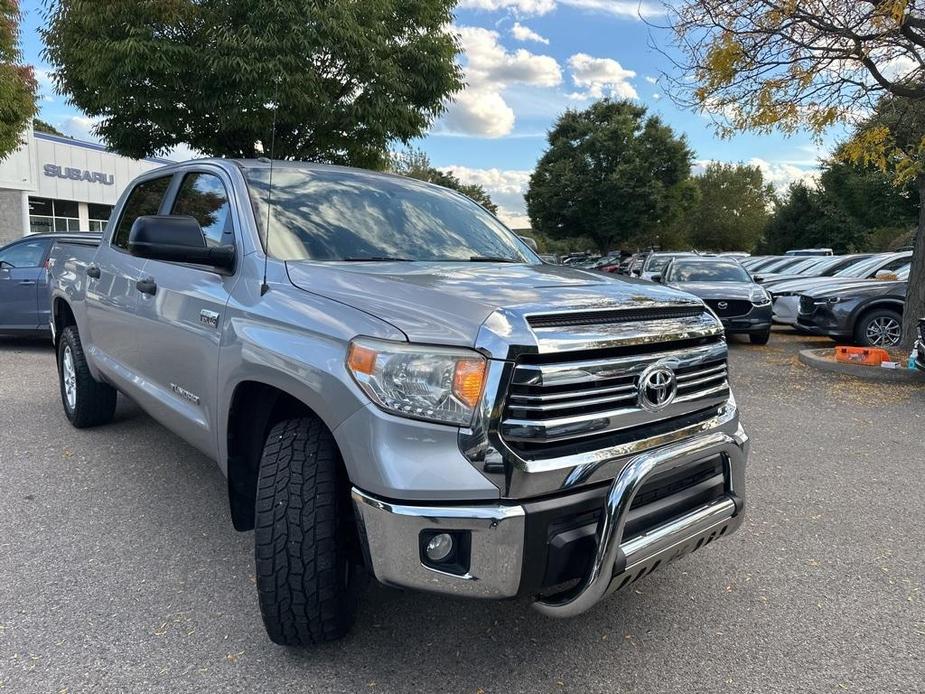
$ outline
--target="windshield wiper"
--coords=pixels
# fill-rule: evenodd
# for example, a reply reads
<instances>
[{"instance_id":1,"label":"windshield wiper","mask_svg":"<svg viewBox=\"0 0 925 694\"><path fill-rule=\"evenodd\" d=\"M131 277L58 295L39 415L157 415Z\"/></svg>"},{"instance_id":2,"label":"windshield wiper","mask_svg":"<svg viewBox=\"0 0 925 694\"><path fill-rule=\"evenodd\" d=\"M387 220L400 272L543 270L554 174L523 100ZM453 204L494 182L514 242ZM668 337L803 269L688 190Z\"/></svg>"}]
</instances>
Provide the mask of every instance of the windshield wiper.
<instances>
[{"instance_id":1,"label":"windshield wiper","mask_svg":"<svg viewBox=\"0 0 925 694\"><path fill-rule=\"evenodd\" d=\"M510 263L519 263L519 260L506 257L494 256L471 256L468 262L487 262Z\"/></svg>"},{"instance_id":2,"label":"windshield wiper","mask_svg":"<svg viewBox=\"0 0 925 694\"><path fill-rule=\"evenodd\" d=\"M345 262L414 262L414 259L408 258L385 256L368 256L366 257L351 257L341 258L340 261Z\"/></svg>"}]
</instances>

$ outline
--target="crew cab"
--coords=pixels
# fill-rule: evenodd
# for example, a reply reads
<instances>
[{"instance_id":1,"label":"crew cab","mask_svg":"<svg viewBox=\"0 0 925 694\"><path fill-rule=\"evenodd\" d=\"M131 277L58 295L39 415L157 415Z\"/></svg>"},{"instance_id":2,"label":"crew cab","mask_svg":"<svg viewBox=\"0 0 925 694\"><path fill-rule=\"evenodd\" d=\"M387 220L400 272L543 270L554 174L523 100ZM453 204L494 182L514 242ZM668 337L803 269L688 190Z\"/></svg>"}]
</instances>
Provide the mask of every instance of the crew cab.
<instances>
[{"instance_id":1,"label":"crew cab","mask_svg":"<svg viewBox=\"0 0 925 694\"><path fill-rule=\"evenodd\" d=\"M743 521L747 441L729 385L723 327L699 298L652 283L543 263L525 243L482 208L453 190L386 174L293 162L200 160L148 171L126 188L98 245L57 243L50 261L52 316L64 413L75 427L104 425L112 418L118 392L130 398L160 423L217 462L226 478L234 528L254 531L257 591L266 630L276 643L303 646L342 637L353 623L360 588L369 574L389 586L477 598L525 598L551 618L576 615L668 562L731 534Z\"/></svg>"}]
</instances>

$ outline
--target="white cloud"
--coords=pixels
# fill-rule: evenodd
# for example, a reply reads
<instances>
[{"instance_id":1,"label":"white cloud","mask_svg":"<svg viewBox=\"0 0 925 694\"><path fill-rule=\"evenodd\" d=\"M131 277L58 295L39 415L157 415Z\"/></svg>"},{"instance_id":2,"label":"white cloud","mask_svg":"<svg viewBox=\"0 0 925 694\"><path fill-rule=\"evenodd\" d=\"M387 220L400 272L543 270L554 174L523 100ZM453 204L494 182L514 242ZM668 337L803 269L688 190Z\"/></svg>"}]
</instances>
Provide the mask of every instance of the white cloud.
<instances>
[{"instance_id":1,"label":"white cloud","mask_svg":"<svg viewBox=\"0 0 925 694\"><path fill-rule=\"evenodd\" d=\"M814 189L818 182L819 171L818 166L806 165L798 165L792 162L784 161L769 161L758 157L754 157L745 162L751 166L757 166L761 171L765 182L772 184L777 191L781 193L785 192L792 183L801 182ZM693 172L700 175L709 163L730 163L707 159L695 161Z\"/></svg>"},{"instance_id":2,"label":"white cloud","mask_svg":"<svg viewBox=\"0 0 925 694\"><path fill-rule=\"evenodd\" d=\"M662 97L663 96L659 93L653 93L652 95L652 99L659 101Z\"/></svg>"},{"instance_id":3,"label":"white cloud","mask_svg":"<svg viewBox=\"0 0 925 694\"><path fill-rule=\"evenodd\" d=\"M508 0L461 0L458 7L462 9L471 9L489 11L507 11L526 16L544 15L556 9L557 5L561 5L592 12L612 15L616 17L638 19L665 15L665 9L656 2L647 2L640 0L557 0Z\"/></svg>"},{"instance_id":4,"label":"white cloud","mask_svg":"<svg viewBox=\"0 0 925 694\"><path fill-rule=\"evenodd\" d=\"M531 226L527 215L523 196L527 189L532 171L525 170L506 170L494 168L486 169L472 168L460 165L441 167L444 171L450 172L465 184L481 185L499 208L498 216L511 228L525 228Z\"/></svg>"},{"instance_id":5,"label":"white cloud","mask_svg":"<svg viewBox=\"0 0 925 694\"><path fill-rule=\"evenodd\" d=\"M515 113L502 96L504 91L510 85L528 85L534 87L555 87L562 83L562 73L558 62L550 56L538 55L524 49L509 52L500 44L498 32L479 27L464 26L456 28L464 54L463 66L467 87L450 101L443 125L452 131L464 134L487 137L501 137L510 133L515 126Z\"/></svg>"},{"instance_id":6,"label":"white cloud","mask_svg":"<svg viewBox=\"0 0 925 694\"><path fill-rule=\"evenodd\" d=\"M561 4L585 10L613 15L619 17L638 19L660 16L665 14L665 8L656 3L633 0L559 0Z\"/></svg>"},{"instance_id":7,"label":"white cloud","mask_svg":"<svg viewBox=\"0 0 925 694\"><path fill-rule=\"evenodd\" d=\"M568 96L574 100L598 99L607 96L614 96L619 98L632 99L638 98L638 94L629 80L637 75L634 71L624 69L617 61L609 58L595 58L583 53L573 55L569 60L568 64L572 74L572 80L576 87L583 88L584 92L576 92Z\"/></svg>"},{"instance_id":8,"label":"white cloud","mask_svg":"<svg viewBox=\"0 0 925 694\"><path fill-rule=\"evenodd\" d=\"M657 84L658 80L656 77L650 76L645 76L644 78L646 82L653 85Z\"/></svg>"},{"instance_id":9,"label":"white cloud","mask_svg":"<svg viewBox=\"0 0 925 694\"><path fill-rule=\"evenodd\" d=\"M86 116L78 116L76 115L66 118L57 125L58 129L64 134L75 139L89 142L100 143L100 139L94 132L94 128L99 123L98 119L94 119Z\"/></svg>"},{"instance_id":10,"label":"white cloud","mask_svg":"<svg viewBox=\"0 0 925 694\"><path fill-rule=\"evenodd\" d=\"M542 36L528 27L523 25L518 22L515 22L511 30L511 34L516 40L524 42L531 41L548 45L550 43L549 39Z\"/></svg>"},{"instance_id":11,"label":"white cloud","mask_svg":"<svg viewBox=\"0 0 925 694\"><path fill-rule=\"evenodd\" d=\"M556 0L461 0L458 7L464 9L472 9L492 11L505 10L511 10L526 15L542 15L552 11L556 6Z\"/></svg>"}]
</instances>

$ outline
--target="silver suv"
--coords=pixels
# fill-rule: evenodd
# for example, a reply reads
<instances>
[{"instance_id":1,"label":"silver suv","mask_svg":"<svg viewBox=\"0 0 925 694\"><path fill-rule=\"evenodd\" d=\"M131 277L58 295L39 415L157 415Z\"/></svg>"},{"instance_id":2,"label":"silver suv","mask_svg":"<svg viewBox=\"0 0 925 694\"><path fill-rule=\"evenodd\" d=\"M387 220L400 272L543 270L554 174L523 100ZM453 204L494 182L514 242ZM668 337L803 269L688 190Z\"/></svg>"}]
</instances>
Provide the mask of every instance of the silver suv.
<instances>
[{"instance_id":1,"label":"silver suv","mask_svg":"<svg viewBox=\"0 0 925 694\"><path fill-rule=\"evenodd\" d=\"M150 171L127 187L101 239L58 242L51 255L52 319L65 415L78 428L103 424L112 418L118 391L135 401L154 418L216 461L228 478L231 517L237 530L255 530L257 589L269 637L281 644L306 645L342 637L351 626L365 575L392 586L484 598L529 597L538 610L555 618L575 615L668 562L732 532L742 523L747 442L728 383L723 327L698 298L661 286L543 263L523 241L470 199L442 187L366 171L284 162L200 160Z\"/></svg>"}]
</instances>

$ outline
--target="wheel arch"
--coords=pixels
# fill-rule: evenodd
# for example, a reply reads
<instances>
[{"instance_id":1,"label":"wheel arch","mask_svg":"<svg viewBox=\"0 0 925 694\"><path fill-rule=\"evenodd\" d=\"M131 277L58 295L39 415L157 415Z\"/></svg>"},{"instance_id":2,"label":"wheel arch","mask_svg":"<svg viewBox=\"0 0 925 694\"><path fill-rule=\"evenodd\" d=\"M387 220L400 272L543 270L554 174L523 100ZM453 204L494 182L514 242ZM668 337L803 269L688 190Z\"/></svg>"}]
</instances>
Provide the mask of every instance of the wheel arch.
<instances>
[{"instance_id":1,"label":"wheel arch","mask_svg":"<svg viewBox=\"0 0 925 694\"><path fill-rule=\"evenodd\" d=\"M282 420L307 416L315 417L331 431L330 426L321 415L301 399L284 388L259 380L243 380L235 386L228 409L225 437L227 485L232 522L236 530L244 531L253 529L258 470L266 437L274 425Z\"/></svg>"},{"instance_id":2,"label":"wheel arch","mask_svg":"<svg viewBox=\"0 0 925 694\"><path fill-rule=\"evenodd\" d=\"M852 315L851 323L853 331L861 317L874 310L881 309L889 309L896 310L901 316L903 312L904 300L894 297L885 297L871 300L862 304L855 309Z\"/></svg>"},{"instance_id":3,"label":"wheel arch","mask_svg":"<svg viewBox=\"0 0 925 694\"><path fill-rule=\"evenodd\" d=\"M60 296L56 296L53 300L52 309L52 318L54 325L54 340L56 348L63 329L69 326L77 326L76 318L72 308L67 300Z\"/></svg>"}]
</instances>

